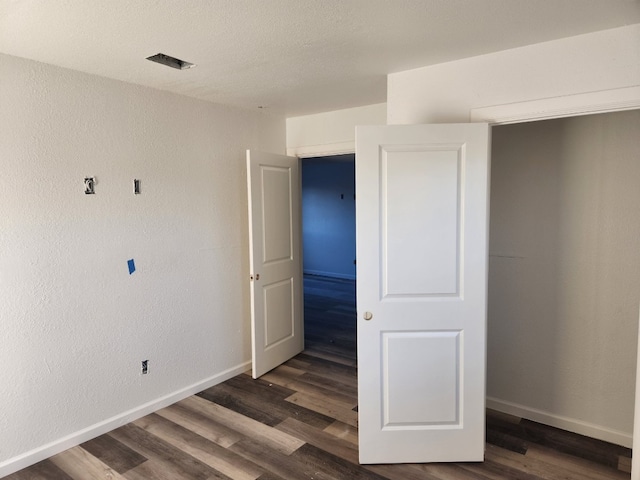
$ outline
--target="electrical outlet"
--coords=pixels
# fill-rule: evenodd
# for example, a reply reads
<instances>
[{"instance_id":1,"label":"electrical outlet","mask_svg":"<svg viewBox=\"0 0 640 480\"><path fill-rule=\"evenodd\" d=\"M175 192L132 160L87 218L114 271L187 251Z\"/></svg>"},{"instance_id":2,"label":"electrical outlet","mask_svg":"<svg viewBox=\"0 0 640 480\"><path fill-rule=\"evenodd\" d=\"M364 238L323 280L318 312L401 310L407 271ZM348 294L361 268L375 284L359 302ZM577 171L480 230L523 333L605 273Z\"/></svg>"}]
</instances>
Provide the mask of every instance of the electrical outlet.
<instances>
[{"instance_id":1,"label":"electrical outlet","mask_svg":"<svg viewBox=\"0 0 640 480\"><path fill-rule=\"evenodd\" d=\"M148 374L148 360L143 360L141 366L141 372L143 375Z\"/></svg>"}]
</instances>

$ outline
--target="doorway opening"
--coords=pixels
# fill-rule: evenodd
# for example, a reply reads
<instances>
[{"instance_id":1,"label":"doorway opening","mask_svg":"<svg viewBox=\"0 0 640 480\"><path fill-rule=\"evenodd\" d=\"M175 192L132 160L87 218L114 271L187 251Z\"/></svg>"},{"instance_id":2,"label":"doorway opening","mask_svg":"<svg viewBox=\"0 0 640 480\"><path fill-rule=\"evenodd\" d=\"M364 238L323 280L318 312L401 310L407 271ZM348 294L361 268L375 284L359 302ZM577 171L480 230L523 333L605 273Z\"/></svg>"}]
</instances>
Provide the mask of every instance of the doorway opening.
<instances>
[{"instance_id":1,"label":"doorway opening","mask_svg":"<svg viewBox=\"0 0 640 480\"><path fill-rule=\"evenodd\" d=\"M325 157L304 158L301 162L302 190L302 224L304 281L303 286L305 313L305 349L330 356L356 368L356 338L355 334L356 316L355 307L356 251L355 234L355 153Z\"/></svg>"},{"instance_id":2,"label":"doorway opening","mask_svg":"<svg viewBox=\"0 0 640 480\"><path fill-rule=\"evenodd\" d=\"M303 259L304 274L342 279L356 280L355 257L356 253L355 231L355 154L324 157L305 158L301 162L302 177Z\"/></svg>"},{"instance_id":3,"label":"doorway opening","mask_svg":"<svg viewBox=\"0 0 640 480\"><path fill-rule=\"evenodd\" d=\"M492 153L487 356L487 406L504 412L627 447L631 446L630 427L633 423L638 304L640 285L640 196L637 186L640 170L636 152L640 145L637 135L640 114L637 110L495 126L492 130ZM631 451L626 448L602 448L598 450L603 457L611 450L609 463L629 473Z\"/></svg>"}]
</instances>

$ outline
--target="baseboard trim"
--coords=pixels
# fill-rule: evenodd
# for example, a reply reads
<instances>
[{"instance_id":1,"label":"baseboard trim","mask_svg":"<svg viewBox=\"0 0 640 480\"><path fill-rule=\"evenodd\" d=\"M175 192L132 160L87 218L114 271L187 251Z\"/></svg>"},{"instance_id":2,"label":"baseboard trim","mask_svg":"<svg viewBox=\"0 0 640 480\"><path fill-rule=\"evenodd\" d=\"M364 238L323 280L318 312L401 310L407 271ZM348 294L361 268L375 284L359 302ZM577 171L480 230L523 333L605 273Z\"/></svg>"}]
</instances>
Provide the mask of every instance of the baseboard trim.
<instances>
[{"instance_id":1,"label":"baseboard trim","mask_svg":"<svg viewBox=\"0 0 640 480\"><path fill-rule=\"evenodd\" d=\"M244 372L251 367L251 362L247 361L187 387L169 394L98 423L15 457L0 463L0 478L32 465L56 454L80 444L174 403Z\"/></svg>"},{"instance_id":2,"label":"baseboard trim","mask_svg":"<svg viewBox=\"0 0 640 480\"><path fill-rule=\"evenodd\" d=\"M339 273L329 272L314 270L305 269L303 273L305 274L326 277L353 280L357 279L355 275L343 274Z\"/></svg>"},{"instance_id":3,"label":"baseboard trim","mask_svg":"<svg viewBox=\"0 0 640 480\"><path fill-rule=\"evenodd\" d=\"M495 410L504 413L524 418L547 425L601 440L626 447L631 449L633 441L632 435L621 431L606 428L602 426L555 414L491 397L487 397L486 402L487 408Z\"/></svg>"}]
</instances>

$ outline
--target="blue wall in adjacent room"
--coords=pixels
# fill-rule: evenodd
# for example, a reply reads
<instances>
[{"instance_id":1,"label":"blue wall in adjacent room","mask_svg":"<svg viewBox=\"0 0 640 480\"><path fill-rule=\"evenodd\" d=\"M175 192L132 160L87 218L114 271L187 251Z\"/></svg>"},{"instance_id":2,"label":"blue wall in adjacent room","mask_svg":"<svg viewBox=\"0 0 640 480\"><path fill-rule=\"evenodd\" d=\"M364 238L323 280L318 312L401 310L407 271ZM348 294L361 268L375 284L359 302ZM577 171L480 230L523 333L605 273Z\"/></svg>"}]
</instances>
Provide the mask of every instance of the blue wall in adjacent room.
<instances>
[{"instance_id":1,"label":"blue wall in adjacent room","mask_svg":"<svg viewBox=\"0 0 640 480\"><path fill-rule=\"evenodd\" d=\"M355 279L355 179L355 154L329 157L302 159L302 198L304 265L304 273L351 279Z\"/></svg>"}]
</instances>

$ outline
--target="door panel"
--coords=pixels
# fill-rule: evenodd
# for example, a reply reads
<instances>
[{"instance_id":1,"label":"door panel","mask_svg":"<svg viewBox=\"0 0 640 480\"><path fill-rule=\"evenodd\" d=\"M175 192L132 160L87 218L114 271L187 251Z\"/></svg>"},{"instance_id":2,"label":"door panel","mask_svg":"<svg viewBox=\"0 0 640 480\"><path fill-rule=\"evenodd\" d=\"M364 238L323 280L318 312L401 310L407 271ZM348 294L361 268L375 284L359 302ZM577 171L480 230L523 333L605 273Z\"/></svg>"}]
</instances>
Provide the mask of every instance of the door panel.
<instances>
[{"instance_id":1,"label":"door panel","mask_svg":"<svg viewBox=\"0 0 640 480\"><path fill-rule=\"evenodd\" d=\"M460 200L460 145L430 149L427 145L413 147L411 151L397 151L389 147L383 148L381 156L383 269L385 295L458 295L459 208Z\"/></svg>"},{"instance_id":2,"label":"door panel","mask_svg":"<svg viewBox=\"0 0 640 480\"><path fill-rule=\"evenodd\" d=\"M357 266L359 422L360 463L479 461L484 457L486 308L488 215L489 127L483 124L357 127L356 179L357 197Z\"/></svg>"},{"instance_id":3,"label":"door panel","mask_svg":"<svg viewBox=\"0 0 640 480\"><path fill-rule=\"evenodd\" d=\"M264 264L271 264L277 262L287 262L293 259L292 243L292 226L293 220L291 214L293 208L292 201L293 191L292 167L280 167L260 165L260 187L262 191L262 198L263 206L261 219L264 227L262 240Z\"/></svg>"},{"instance_id":4,"label":"door panel","mask_svg":"<svg viewBox=\"0 0 640 480\"><path fill-rule=\"evenodd\" d=\"M429 429L438 429L442 426L459 425L460 419L460 341L462 335L460 331L424 332L408 332L386 332L382 334L383 348L383 370L385 374L383 381L383 406L384 416L383 429L404 428ZM407 383L412 385L412 395L406 395L403 388Z\"/></svg>"},{"instance_id":5,"label":"door panel","mask_svg":"<svg viewBox=\"0 0 640 480\"><path fill-rule=\"evenodd\" d=\"M280 342L284 341L294 336L296 330L295 328L294 305L295 292L293 284L293 278L288 278L282 281L263 286L263 300L265 307L265 335L264 348L271 348Z\"/></svg>"},{"instance_id":6,"label":"door panel","mask_svg":"<svg viewBox=\"0 0 640 480\"><path fill-rule=\"evenodd\" d=\"M299 163L297 158L258 152L247 151L247 161L249 204L250 257L253 377L257 378L302 351L304 345L302 295L301 223Z\"/></svg>"}]
</instances>

